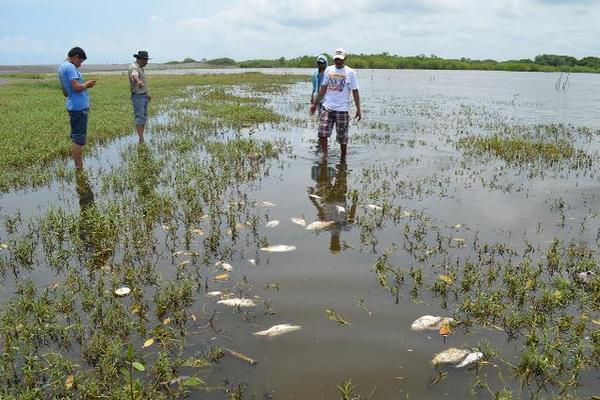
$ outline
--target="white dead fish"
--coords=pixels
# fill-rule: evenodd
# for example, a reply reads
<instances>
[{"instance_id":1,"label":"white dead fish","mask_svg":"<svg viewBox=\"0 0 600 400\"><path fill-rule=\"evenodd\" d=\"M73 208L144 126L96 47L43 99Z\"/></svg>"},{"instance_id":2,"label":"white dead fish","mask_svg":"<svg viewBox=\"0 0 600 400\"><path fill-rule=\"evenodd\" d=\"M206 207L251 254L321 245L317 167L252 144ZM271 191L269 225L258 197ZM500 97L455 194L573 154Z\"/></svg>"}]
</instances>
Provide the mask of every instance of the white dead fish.
<instances>
[{"instance_id":1,"label":"white dead fish","mask_svg":"<svg viewBox=\"0 0 600 400\"><path fill-rule=\"evenodd\" d=\"M345 213L346 211L344 207L337 205L336 204L336 209L338 212L339 213Z\"/></svg>"},{"instance_id":2,"label":"white dead fish","mask_svg":"<svg viewBox=\"0 0 600 400\"><path fill-rule=\"evenodd\" d=\"M268 228L273 228L278 226L280 223L280 221L278 220L274 220L267 222L268 223L264 226Z\"/></svg>"},{"instance_id":3,"label":"white dead fish","mask_svg":"<svg viewBox=\"0 0 600 400\"><path fill-rule=\"evenodd\" d=\"M291 220L293 223L302 226L306 226L307 223L306 222L303 218L296 217L292 217Z\"/></svg>"},{"instance_id":4,"label":"white dead fish","mask_svg":"<svg viewBox=\"0 0 600 400\"><path fill-rule=\"evenodd\" d=\"M574 273L574 280L580 283L584 284L588 284L593 280L596 275L593 271L586 271L584 272Z\"/></svg>"},{"instance_id":5,"label":"white dead fish","mask_svg":"<svg viewBox=\"0 0 600 400\"><path fill-rule=\"evenodd\" d=\"M316 199L323 199L323 197L313 194L309 194L309 197Z\"/></svg>"},{"instance_id":6,"label":"white dead fish","mask_svg":"<svg viewBox=\"0 0 600 400\"><path fill-rule=\"evenodd\" d=\"M457 365L456 368L461 368L469 365L473 363L478 361L483 358L483 353L478 351L476 352L472 352L465 357L460 364Z\"/></svg>"},{"instance_id":7,"label":"white dead fish","mask_svg":"<svg viewBox=\"0 0 600 400\"><path fill-rule=\"evenodd\" d=\"M432 361L433 366L434 365L452 363L458 363L471 353L467 350L454 348L450 348L446 350L435 355Z\"/></svg>"},{"instance_id":8,"label":"white dead fish","mask_svg":"<svg viewBox=\"0 0 600 400\"><path fill-rule=\"evenodd\" d=\"M294 325L288 324L282 324L278 325L275 325L266 330L261 331L253 333L254 335L261 336L275 337L286 333L296 331L301 329L301 326Z\"/></svg>"},{"instance_id":9,"label":"white dead fish","mask_svg":"<svg viewBox=\"0 0 600 400\"><path fill-rule=\"evenodd\" d=\"M241 298L230 298L232 299L227 299L218 301L217 303L232 307L255 307L256 305L253 300L249 299Z\"/></svg>"},{"instance_id":10,"label":"white dead fish","mask_svg":"<svg viewBox=\"0 0 600 400\"><path fill-rule=\"evenodd\" d=\"M265 247L261 248L262 251L271 252L287 252L296 250L296 246L286 245L275 245L273 246Z\"/></svg>"},{"instance_id":11,"label":"white dead fish","mask_svg":"<svg viewBox=\"0 0 600 400\"><path fill-rule=\"evenodd\" d=\"M379 206L374 204L369 204L365 206L368 208L374 210L382 210L382 207Z\"/></svg>"},{"instance_id":12,"label":"white dead fish","mask_svg":"<svg viewBox=\"0 0 600 400\"><path fill-rule=\"evenodd\" d=\"M277 205L273 203L268 201L264 201L259 205L266 207L274 207Z\"/></svg>"},{"instance_id":13,"label":"white dead fish","mask_svg":"<svg viewBox=\"0 0 600 400\"><path fill-rule=\"evenodd\" d=\"M413 322L411 326L412 331L420 332L426 330L439 330L442 326L450 324L454 322L454 318L450 318L442 317L438 316L424 315Z\"/></svg>"},{"instance_id":14,"label":"white dead fish","mask_svg":"<svg viewBox=\"0 0 600 400\"><path fill-rule=\"evenodd\" d=\"M224 270L228 272L229 272L233 270L233 268L230 264L223 261L219 261L215 263L215 266L219 266L220 267Z\"/></svg>"},{"instance_id":15,"label":"white dead fish","mask_svg":"<svg viewBox=\"0 0 600 400\"><path fill-rule=\"evenodd\" d=\"M253 265L256 265L256 259L249 259L248 262Z\"/></svg>"},{"instance_id":16,"label":"white dead fish","mask_svg":"<svg viewBox=\"0 0 600 400\"><path fill-rule=\"evenodd\" d=\"M336 223L333 221L316 221L309 224L306 228L306 230L309 230L314 231L327 229L332 227Z\"/></svg>"},{"instance_id":17,"label":"white dead fish","mask_svg":"<svg viewBox=\"0 0 600 400\"><path fill-rule=\"evenodd\" d=\"M216 297L222 295L222 292L220 291L211 291L206 293L206 297Z\"/></svg>"},{"instance_id":18,"label":"white dead fish","mask_svg":"<svg viewBox=\"0 0 600 400\"><path fill-rule=\"evenodd\" d=\"M127 287L122 287L115 290L115 294L119 296L124 296L128 295L131 291L131 289Z\"/></svg>"}]
</instances>

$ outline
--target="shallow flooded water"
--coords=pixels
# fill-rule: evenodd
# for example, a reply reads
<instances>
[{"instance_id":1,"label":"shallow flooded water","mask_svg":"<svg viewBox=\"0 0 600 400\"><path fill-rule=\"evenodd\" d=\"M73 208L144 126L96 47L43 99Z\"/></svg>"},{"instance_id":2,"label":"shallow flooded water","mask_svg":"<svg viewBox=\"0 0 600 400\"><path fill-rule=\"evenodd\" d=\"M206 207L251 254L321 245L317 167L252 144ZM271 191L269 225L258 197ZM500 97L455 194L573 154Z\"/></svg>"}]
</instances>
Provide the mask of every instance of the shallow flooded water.
<instances>
[{"instance_id":1,"label":"shallow flooded water","mask_svg":"<svg viewBox=\"0 0 600 400\"><path fill-rule=\"evenodd\" d=\"M351 398L493 398L550 398L568 394L579 396L598 394L599 366L594 342L600 318L595 285L574 286L571 274L586 268L600 273L597 264L599 232L598 145L600 75L572 74L567 88L556 89L557 74L447 71L406 71L359 70L364 120L351 125L347 163L340 163L338 146L332 138L330 154L325 160L316 150L316 119L308 117L309 83L299 83L282 92L266 94L268 106L285 117L282 123L218 132L216 139L225 142L239 137L284 144L286 150L252 178L236 184L211 201L196 198L203 211L188 210L184 199L201 191L187 172L208 155L185 146L181 159L168 141L192 133L193 127L175 129L166 123L156 133L151 123L147 151L136 150L133 134L96 151L86 162L90 185L83 189L72 182L57 181L48 188L21 190L1 195L0 206L5 219L0 238L3 243L27 231L26 223L14 233L9 228L60 207L79 215L90 203L107 204L116 196L134 197L147 190L170 197L175 205L154 229L151 255L140 253L128 260L122 248L112 256L113 263L131 263L135 270L151 260L159 276L176 281L187 273L197 281L193 304L185 308L195 318L186 325L185 356L201 355L210 347L218 346L238 352L258 361L254 366L237 357L225 356L204 378L209 387L239 387L245 398L302 399L334 399L342 396L337 386L350 379L356 387ZM590 164L576 165L568 159L550 163L542 159L508 161L486 152L474 155L458 145L460 138L497 134L547 140L565 140L586 153ZM29 271L5 272L1 298L10 299L19 281L31 279L42 288L65 279L40 256ZM435 354L452 347L484 351L486 359L468 368L431 365ZM446 336L437 331L411 332L411 322L423 315L454 317L457 323ZM539 360L524 362L523 353L544 354L544 343L561 343L589 358L581 368L563 348L549 351L557 357L544 367ZM197 218L213 206L231 217L214 222L224 230L238 229L220 240L216 252L209 251L210 218ZM256 308L230 308L205 295L213 290L256 301ZM117 176L131 173L122 167L134 156L147 163L126 187L119 186ZM252 334L283 323L302 326L300 330L271 338ZM159 165L161 179L149 189L145 180L148 165ZM290 219L332 222L323 230L308 230ZM225 398L222 390L191 392L191 398ZM269 253L260 249L278 244L294 246L294 251ZM214 278L224 271L214 263L220 260L232 265L226 280ZM184 234L190 225L205 231L203 236L190 239ZM143 297L150 300L157 290L146 277L138 283L149 286ZM559 263L553 271L549 253L557 242ZM151 347L142 351L148 364L156 357ZM580 319L584 324L579 333L568 336ZM552 331L557 322L571 321L558 331ZM250 94L246 88L237 88L236 94ZM264 226L277 219L277 227ZM184 253L197 251L199 258Z\"/></svg>"}]
</instances>

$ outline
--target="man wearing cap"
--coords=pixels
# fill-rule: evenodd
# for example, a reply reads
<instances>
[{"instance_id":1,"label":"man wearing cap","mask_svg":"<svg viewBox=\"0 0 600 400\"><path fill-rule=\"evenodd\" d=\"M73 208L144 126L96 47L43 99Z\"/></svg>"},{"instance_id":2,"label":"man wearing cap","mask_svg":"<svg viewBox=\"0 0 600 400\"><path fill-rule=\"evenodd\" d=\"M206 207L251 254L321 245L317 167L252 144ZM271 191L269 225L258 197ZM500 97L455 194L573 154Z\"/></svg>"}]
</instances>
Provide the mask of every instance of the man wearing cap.
<instances>
[{"instance_id":1,"label":"man wearing cap","mask_svg":"<svg viewBox=\"0 0 600 400\"><path fill-rule=\"evenodd\" d=\"M359 122L362 117L358 84L356 74L353 69L345 66L346 53L344 49L339 48L334 51L334 65L327 67L324 72L324 76L319 91L310 108L310 115L314 114L320 101L324 96L323 109L320 117L318 130L319 144L325 158L328 153L328 138L331 136L334 123L336 126L336 139L340 143L341 153L341 162L345 163L348 138L350 93L352 93L356 107L356 112L355 117Z\"/></svg>"},{"instance_id":2,"label":"man wearing cap","mask_svg":"<svg viewBox=\"0 0 600 400\"><path fill-rule=\"evenodd\" d=\"M317 71L314 72L312 79L312 84L313 86L311 96L311 103L313 103L315 96L318 92L320 88L323 78L323 74L328 65L328 61L325 55L322 54L317 57L316 61L317 67ZM321 108L323 98L317 110L319 117L321 114L322 106Z\"/></svg>"},{"instance_id":3,"label":"man wearing cap","mask_svg":"<svg viewBox=\"0 0 600 400\"><path fill-rule=\"evenodd\" d=\"M86 54L82 48L78 47L74 47L68 53L68 57L58 68L58 76L63 94L66 98L66 107L69 114L71 131L70 136L72 143L71 149L76 169L80 171L83 167L82 147L86 144L88 122L89 102L89 96L87 90L95 85L95 80L90 80L84 81L78 69L86 58Z\"/></svg>"},{"instance_id":4,"label":"man wearing cap","mask_svg":"<svg viewBox=\"0 0 600 400\"><path fill-rule=\"evenodd\" d=\"M139 142L144 142L144 130L147 119L148 111L148 103L151 99L144 69L148 62L149 56L147 51L138 51L138 53L133 56L137 60L128 67L128 75L130 84L131 98L135 120L135 128L139 138Z\"/></svg>"}]
</instances>

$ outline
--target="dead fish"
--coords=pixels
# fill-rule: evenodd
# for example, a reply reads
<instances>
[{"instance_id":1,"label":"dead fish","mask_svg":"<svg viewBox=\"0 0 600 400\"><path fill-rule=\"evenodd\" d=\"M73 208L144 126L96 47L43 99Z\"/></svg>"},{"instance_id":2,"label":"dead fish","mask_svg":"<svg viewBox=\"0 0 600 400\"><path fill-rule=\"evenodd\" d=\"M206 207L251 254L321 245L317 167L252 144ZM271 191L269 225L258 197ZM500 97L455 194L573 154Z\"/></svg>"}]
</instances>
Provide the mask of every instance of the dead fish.
<instances>
[{"instance_id":1,"label":"dead fish","mask_svg":"<svg viewBox=\"0 0 600 400\"><path fill-rule=\"evenodd\" d=\"M307 223L306 222L303 218L293 217L292 216L291 220L293 223L301 226L306 226Z\"/></svg>"},{"instance_id":2,"label":"dead fish","mask_svg":"<svg viewBox=\"0 0 600 400\"><path fill-rule=\"evenodd\" d=\"M296 250L296 246L286 245L275 245L273 246L265 247L261 248L262 251L271 252L287 252Z\"/></svg>"},{"instance_id":3,"label":"dead fish","mask_svg":"<svg viewBox=\"0 0 600 400\"><path fill-rule=\"evenodd\" d=\"M593 271L586 271L584 272L574 273L574 280L580 283L585 284L589 284L593 279L596 275Z\"/></svg>"},{"instance_id":4,"label":"dead fish","mask_svg":"<svg viewBox=\"0 0 600 400\"><path fill-rule=\"evenodd\" d=\"M256 265L256 259L249 259L248 262L253 265Z\"/></svg>"},{"instance_id":5,"label":"dead fish","mask_svg":"<svg viewBox=\"0 0 600 400\"><path fill-rule=\"evenodd\" d=\"M336 223L333 221L315 221L308 225L306 228L308 230L314 231L327 229L332 227Z\"/></svg>"},{"instance_id":6,"label":"dead fish","mask_svg":"<svg viewBox=\"0 0 600 400\"><path fill-rule=\"evenodd\" d=\"M233 268L230 264L223 261L219 261L215 263L215 266L219 266L224 270L229 272L233 270Z\"/></svg>"},{"instance_id":7,"label":"dead fish","mask_svg":"<svg viewBox=\"0 0 600 400\"><path fill-rule=\"evenodd\" d=\"M211 291L206 293L206 297L216 297L222 295L222 292L220 291Z\"/></svg>"},{"instance_id":8,"label":"dead fish","mask_svg":"<svg viewBox=\"0 0 600 400\"><path fill-rule=\"evenodd\" d=\"M255 307L256 305L253 300L249 299L241 298L230 298L232 299L227 299L218 301L217 303L232 307Z\"/></svg>"},{"instance_id":9,"label":"dead fish","mask_svg":"<svg viewBox=\"0 0 600 400\"><path fill-rule=\"evenodd\" d=\"M201 229L197 228L191 228L190 227L189 232L192 233L199 235L203 235L204 233L205 232Z\"/></svg>"},{"instance_id":10,"label":"dead fish","mask_svg":"<svg viewBox=\"0 0 600 400\"><path fill-rule=\"evenodd\" d=\"M456 366L456 368L461 368L469 365L473 363L478 361L483 358L483 353L478 351L474 352L472 352L465 357L461 363Z\"/></svg>"},{"instance_id":11,"label":"dead fish","mask_svg":"<svg viewBox=\"0 0 600 400\"><path fill-rule=\"evenodd\" d=\"M128 295L131 291L131 289L127 287L122 287L115 290L115 294L119 296L124 296Z\"/></svg>"},{"instance_id":12,"label":"dead fish","mask_svg":"<svg viewBox=\"0 0 600 400\"><path fill-rule=\"evenodd\" d=\"M273 203L268 201L264 201L259 205L266 207L274 207L277 205Z\"/></svg>"},{"instance_id":13,"label":"dead fish","mask_svg":"<svg viewBox=\"0 0 600 400\"><path fill-rule=\"evenodd\" d=\"M382 207L379 206L374 204L370 204L366 205L367 208L375 210L382 210Z\"/></svg>"},{"instance_id":14,"label":"dead fish","mask_svg":"<svg viewBox=\"0 0 600 400\"><path fill-rule=\"evenodd\" d=\"M273 228L279 225L280 223L280 221L278 220L274 220L267 222L268 223L264 226L268 228Z\"/></svg>"},{"instance_id":15,"label":"dead fish","mask_svg":"<svg viewBox=\"0 0 600 400\"><path fill-rule=\"evenodd\" d=\"M411 328L412 331L420 332L426 330L439 330L442 326L450 324L454 322L453 318L440 317L436 316L426 315L419 318L412 323Z\"/></svg>"},{"instance_id":16,"label":"dead fish","mask_svg":"<svg viewBox=\"0 0 600 400\"><path fill-rule=\"evenodd\" d=\"M294 325L288 324L278 324L280 325L275 325L265 330L253 333L254 335L261 336L275 337L286 333L296 331L301 329L301 326Z\"/></svg>"},{"instance_id":17,"label":"dead fish","mask_svg":"<svg viewBox=\"0 0 600 400\"><path fill-rule=\"evenodd\" d=\"M458 363L471 353L467 350L454 348L450 348L446 350L435 355L432 361L433 366L434 365L452 363Z\"/></svg>"},{"instance_id":18,"label":"dead fish","mask_svg":"<svg viewBox=\"0 0 600 400\"><path fill-rule=\"evenodd\" d=\"M337 205L336 204L336 209L338 212L339 213L345 213L346 211L344 207Z\"/></svg>"},{"instance_id":19,"label":"dead fish","mask_svg":"<svg viewBox=\"0 0 600 400\"><path fill-rule=\"evenodd\" d=\"M309 194L309 197L316 199L323 199L323 197L313 194Z\"/></svg>"}]
</instances>

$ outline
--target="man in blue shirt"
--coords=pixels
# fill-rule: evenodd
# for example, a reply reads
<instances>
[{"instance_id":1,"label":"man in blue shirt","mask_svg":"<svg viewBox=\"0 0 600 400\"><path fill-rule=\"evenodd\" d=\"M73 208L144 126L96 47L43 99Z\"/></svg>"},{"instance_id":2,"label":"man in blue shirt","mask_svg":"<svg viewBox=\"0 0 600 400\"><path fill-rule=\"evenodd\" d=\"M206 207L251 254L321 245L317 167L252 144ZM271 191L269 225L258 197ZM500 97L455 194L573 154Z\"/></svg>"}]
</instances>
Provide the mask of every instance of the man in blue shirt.
<instances>
[{"instance_id":1,"label":"man in blue shirt","mask_svg":"<svg viewBox=\"0 0 600 400\"><path fill-rule=\"evenodd\" d=\"M313 85L311 96L311 105L314 101L314 98L320 89L323 78L323 74L328 65L327 56L322 54L317 57L316 63L318 69L314 73L312 79L312 87ZM320 116L322 105L322 101L318 108L318 115Z\"/></svg>"},{"instance_id":2,"label":"man in blue shirt","mask_svg":"<svg viewBox=\"0 0 600 400\"><path fill-rule=\"evenodd\" d=\"M66 98L66 107L70 117L71 132L70 137L72 141L72 153L74 160L76 169L83 169L82 147L86 142L89 106L89 96L87 90L95 85L95 80L84 81L78 69L87 57L83 49L79 47L74 47L69 51L67 59L58 68L58 76L63 94Z\"/></svg>"}]
</instances>

